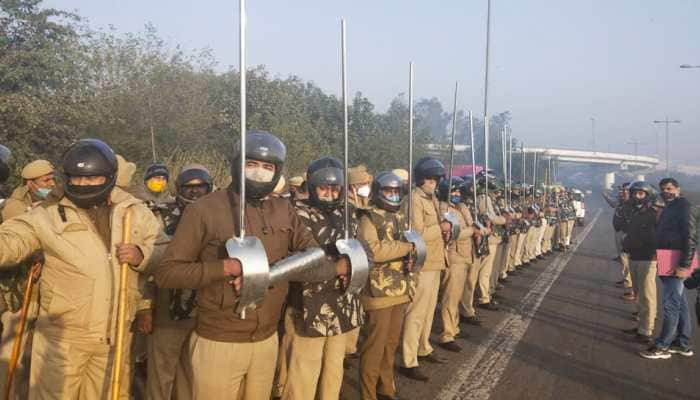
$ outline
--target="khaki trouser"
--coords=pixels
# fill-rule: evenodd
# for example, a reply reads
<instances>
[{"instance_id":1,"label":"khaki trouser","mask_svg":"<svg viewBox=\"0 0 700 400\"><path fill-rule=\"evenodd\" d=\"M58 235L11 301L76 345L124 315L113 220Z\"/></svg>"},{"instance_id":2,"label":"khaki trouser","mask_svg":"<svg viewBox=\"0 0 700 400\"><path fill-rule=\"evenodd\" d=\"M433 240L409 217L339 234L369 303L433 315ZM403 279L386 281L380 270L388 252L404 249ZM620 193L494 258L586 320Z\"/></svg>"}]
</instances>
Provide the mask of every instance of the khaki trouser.
<instances>
[{"instance_id":1,"label":"khaki trouser","mask_svg":"<svg viewBox=\"0 0 700 400\"><path fill-rule=\"evenodd\" d=\"M0 393L4 394L7 382L7 374L18 327L20 319L20 310L14 313L10 311L6 311L1 315L2 327L2 335L0 339ZM26 399L28 396L29 382L29 367L31 354L31 350L27 346L29 337L31 333L30 325L32 325L32 321L27 321L27 325L24 332L22 339L21 353L14 373L13 382L10 395L10 399Z\"/></svg>"},{"instance_id":2,"label":"khaki trouser","mask_svg":"<svg viewBox=\"0 0 700 400\"><path fill-rule=\"evenodd\" d=\"M45 336L39 329L34 332L31 364L29 400L59 399L84 400L107 399L110 393L110 385L114 347L106 344L78 344ZM122 378L120 386L120 399L127 400L129 395L131 368L130 352L132 335L127 333L124 340L124 364L122 368Z\"/></svg>"},{"instance_id":3,"label":"khaki trouser","mask_svg":"<svg viewBox=\"0 0 700 400\"><path fill-rule=\"evenodd\" d=\"M526 243L527 233L519 233L517 241L517 247L515 251L514 262L514 267L521 266L523 263L524 248Z\"/></svg>"},{"instance_id":4,"label":"khaki trouser","mask_svg":"<svg viewBox=\"0 0 700 400\"><path fill-rule=\"evenodd\" d=\"M495 255L493 258L493 265L490 277L489 288L489 294L494 294L497 286L500 275L501 269L501 264L503 261L505 245L504 243L499 243L496 247Z\"/></svg>"},{"instance_id":5,"label":"khaki trouser","mask_svg":"<svg viewBox=\"0 0 700 400\"><path fill-rule=\"evenodd\" d=\"M360 332L360 328L358 327L346 333L346 354L354 354L358 352L357 346L359 338Z\"/></svg>"},{"instance_id":6,"label":"khaki trouser","mask_svg":"<svg viewBox=\"0 0 700 400\"><path fill-rule=\"evenodd\" d=\"M544 253L547 253L552 251L552 242L555 231L555 227L556 226L547 224L546 228L545 229L545 234L543 240L543 247L542 249Z\"/></svg>"},{"instance_id":7,"label":"khaki trouser","mask_svg":"<svg viewBox=\"0 0 700 400\"><path fill-rule=\"evenodd\" d=\"M507 272L515 271L516 262L515 264L516 258L516 252L518 247L518 243L520 236L519 234L510 236L508 256L507 268Z\"/></svg>"},{"instance_id":8,"label":"khaki trouser","mask_svg":"<svg viewBox=\"0 0 700 400\"><path fill-rule=\"evenodd\" d=\"M445 343L453 341L460 331L459 326L460 312L459 307L465 288L468 275L476 268L471 264L461 264L451 263L447 272L443 294L440 306L440 311L443 324L442 332L439 341ZM472 290L472 300L473 298L473 288Z\"/></svg>"},{"instance_id":9,"label":"khaki trouser","mask_svg":"<svg viewBox=\"0 0 700 400\"><path fill-rule=\"evenodd\" d=\"M191 389L191 374L189 358L189 337L194 327L194 320L183 320L160 326L156 325L152 333L147 337L147 351L148 355L147 362L147 398L151 400L170 400L174 398L178 400L187 400L192 398Z\"/></svg>"},{"instance_id":10,"label":"khaki trouser","mask_svg":"<svg viewBox=\"0 0 700 400\"><path fill-rule=\"evenodd\" d=\"M335 400L339 398L342 384L344 371L343 364L348 333L326 337L309 337L300 335L295 328L294 319L297 312L290 307L285 318L291 319L292 330L285 333L290 335L291 343L291 350L287 365L287 378L282 395L282 400L314 400L318 391L318 400ZM285 326L290 325L285 320Z\"/></svg>"},{"instance_id":11,"label":"khaki trouser","mask_svg":"<svg viewBox=\"0 0 700 400\"><path fill-rule=\"evenodd\" d=\"M514 245L512 242L512 236L508 242L501 243L502 249L501 260L498 261L498 265L500 266L500 277L504 278L507 277L508 267L509 267L510 253L511 249Z\"/></svg>"},{"instance_id":12,"label":"khaki trouser","mask_svg":"<svg viewBox=\"0 0 700 400\"><path fill-rule=\"evenodd\" d=\"M543 252L543 242L547 225L546 221L541 220L541 224L542 224L538 229L538 235L536 241L535 255L538 256L542 254Z\"/></svg>"},{"instance_id":13,"label":"khaki trouser","mask_svg":"<svg viewBox=\"0 0 700 400\"><path fill-rule=\"evenodd\" d=\"M576 225L576 221L572 219L573 220L567 221L566 222L568 225L569 223L569 235L568 242L570 245L574 236L574 225Z\"/></svg>"},{"instance_id":14,"label":"khaki trouser","mask_svg":"<svg viewBox=\"0 0 700 400\"><path fill-rule=\"evenodd\" d=\"M417 284L413 300L407 307L403 329L402 344L402 357L403 367L418 367L418 356L426 356L434 352L429 340L433 322L434 312L436 307L440 282L440 271L422 271L418 273Z\"/></svg>"},{"instance_id":15,"label":"khaki trouser","mask_svg":"<svg viewBox=\"0 0 700 400\"><path fill-rule=\"evenodd\" d=\"M476 315L474 304L475 293L478 282L478 278L485 264L483 261L483 257L478 257L474 256L474 262L467 270L464 287L459 305L459 311L462 316L467 317L472 317Z\"/></svg>"},{"instance_id":16,"label":"khaki trouser","mask_svg":"<svg viewBox=\"0 0 700 400\"><path fill-rule=\"evenodd\" d=\"M569 225L568 221L560 221L559 226L559 242L560 246L569 246L570 244L570 240Z\"/></svg>"},{"instance_id":17,"label":"khaki trouser","mask_svg":"<svg viewBox=\"0 0 700 400\"><path fill-rule=\"evenodd\" d=\"M633 261L630 262L630 269L633 277L634 291L637 297L636 305L639 316L638 332L644 335L651 336L653 333L657 310L657 297L656 276L657 270L656 261Z\"/></svg>"},{"instance_id":18,"label":"khaki trouser","mask_svg":"<svg viewBox=\"0 0 700 400\"><path fill-rule=\"evenodd\" d=\"M620 257L621 267L621 272L623 277L624 283L624 288L632 288L632 279L630 271L629 260L629 254L622 252L622 241L625 235L623 231L616 231L615 234L615 242L616 248Z\"/></svg>"},{"instance_id":19,"label":"khaki trouser","mask_svg":"<svg viewBox=\"0 0 700 400\"><path fill-rule=\"evenodd\" d=\"M360 362L361 400L377 400L377 393L390 397L396 395L396 387L394 377L394 363L397 349L400 339L405 310L407 305L405 303L377 310L367 311L367 321L365 327L367 336L362 348Z\"/></svg>"},{"instance_id":20,"label":"khaki trouser","mask_svg":"<svg viewBox=\"0 0 700 400\"><path fill-rule=\"evenodd\" d=\"M219 342L206 339L198 335L195 330L192 334L189 342L193 375L193 399L200 400L254 400L269 399L272 389L278 349L278 335L274 334L262 341L254 342Z\"/></svg>"},{"instance_id":21,"label":"khaki trouser","mask_svg":"<svg viewBox=\"0 0 700 400\"><path fill-rule=\"evenodd\" d=\"M288 373L288 361L291 356L291 347L293 332L295 331L293 317L290 315L291 309L288 307L285 313L283 322L284 324L284 332L279 343L279 352L275 377L275 382L273 388L273 397L277 397L281 398L287 381Z\"/></svg>"},{"instance_id":22,"label":"khaki trouser","mask_svg":"<svg viewBox=\"0 0 700 400\"><path fill-rule=\"evenodd\" d=\"M481 304L485 304L490 302L490 293L491 277L495 260L497 253L498 245L489 243L489 255L480 259L484 264L479 274L477 286L479 290L478 301Z\"/></svg>"},{"instance_id":23,"label":"khaki trouser","mask_svg":"<svg viewBox=\"0 0 700 400\"><path fill-rule=\"evenodd\" d=\"M534 226L529 229L526 237L526 241L524 250L523 261L525 263L529 262L535 258L535 251L536 239L538 235L538 229Z\"/></svg>"}]
</instances>

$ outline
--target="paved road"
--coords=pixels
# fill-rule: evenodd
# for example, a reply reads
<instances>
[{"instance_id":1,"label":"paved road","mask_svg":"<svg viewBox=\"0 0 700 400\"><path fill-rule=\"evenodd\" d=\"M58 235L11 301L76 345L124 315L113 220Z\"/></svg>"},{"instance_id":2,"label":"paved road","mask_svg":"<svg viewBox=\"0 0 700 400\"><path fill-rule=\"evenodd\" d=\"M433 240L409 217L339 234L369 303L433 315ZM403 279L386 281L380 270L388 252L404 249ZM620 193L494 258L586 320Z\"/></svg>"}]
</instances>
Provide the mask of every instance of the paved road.
<instances>
[{"instance_id":1,"label":"paved road","mask_svg":"<svg viewBox=\"0 0 700 400\"><path fill-rule=\"evenodd\" d=\"M619 265L610 260L615 254L611 224L611 210L596 201L589 210L589 225L575 232L581 239L575 252L551 257L532 266L524 273L513 277L502 292L503 312L481 312L486 321L483 327L466 327L470 339L460 341L464 350L457 355L438 349L439 354L450 359L449 365L426 365L424 370L431 377L428 383L418 383L399 376L397 382L401 399L473 399L477 400L554 399L576 400L581 399L700 399L700 354L690 358L675 356L669 360L644 360L636 354L644 347L630 340L620 330L634 326L631 316L633 305L622 300L622 290L613 285L619 278ZM357 361L350 361L346 372L342 399L359 399ZM700 342L696 328L694 344ZM440 323L437 317L434 332ZM693 301L695 291L688 295Z\"/></svg>"}]
</instances>

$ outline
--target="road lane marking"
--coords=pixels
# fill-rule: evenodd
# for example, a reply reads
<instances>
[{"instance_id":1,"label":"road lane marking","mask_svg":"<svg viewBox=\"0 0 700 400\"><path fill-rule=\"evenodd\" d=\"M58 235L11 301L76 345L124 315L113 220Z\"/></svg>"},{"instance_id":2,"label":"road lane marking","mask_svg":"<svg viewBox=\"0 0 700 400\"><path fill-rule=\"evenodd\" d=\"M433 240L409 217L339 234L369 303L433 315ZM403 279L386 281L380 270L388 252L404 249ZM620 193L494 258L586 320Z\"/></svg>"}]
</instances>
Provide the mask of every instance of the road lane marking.
<instances>
[{"instance_id":1,"label":"road lane marking","mask_svg":"<svg viewBox=\"0 0 700 400\"><path fill-rule=\"evenodd\" d=\"M586 238L603 212L600 208L593 219L577 237L572 250L557 257L537 278L533 286L525 296L516 310L508 311L506 316L494 329L472 357L464 363L437 396L435 400L460 400L464 399L479 400L488 400L493 390L499 382L515 351L516 347L526 332L532 319L536 313L546 295L575 253L579 246Z\"/></svg>"}]
</instances>

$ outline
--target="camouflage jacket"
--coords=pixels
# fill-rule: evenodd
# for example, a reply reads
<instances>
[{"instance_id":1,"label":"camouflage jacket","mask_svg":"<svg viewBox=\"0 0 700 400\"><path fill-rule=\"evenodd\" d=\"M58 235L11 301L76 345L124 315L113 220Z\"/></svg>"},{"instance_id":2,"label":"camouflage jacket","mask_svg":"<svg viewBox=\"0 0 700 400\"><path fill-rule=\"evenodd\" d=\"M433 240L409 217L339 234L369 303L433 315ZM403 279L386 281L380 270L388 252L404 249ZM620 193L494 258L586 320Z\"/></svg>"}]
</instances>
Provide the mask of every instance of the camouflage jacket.
<instances>
[{"instance_id":1,"label":"camouflage jacket","mask_svg":"<svg viewBox=\"0 0 700 400\"><path fill-rule=\"evenodd\" d=\"M298 332L303 335L311 337L322 337L333 336L347 332L363 324L363 311L358 296L346 293L341 281L337 279L320 282L290 282L289 303L296 311ZM330 254L335 254L335 242L344 237L343 226L343 212L338 209L331 212L324 212L310 205L304 201L296 201L295 206L297 213L316 240Z\"/></svg>"},{"instance_id":2,"label":"camouflage jacket","mask_svg":"<svg viewBox=\"0 0 700 400\"><path fill-rule=\"evenodd\" d=\"M371 299L393 297L411 296L415 288L415 281L412 274L408 273L404 267L404 258L412 251L412 245L402 240L402 232L405 228L403 214L390 212L374 207L362 213L360 217L358 233L358 238L367 252L371 265L370 270L369 281L363 294Z\"/></svg>"},{"instance_id":3,"label":"camouflage jacket","mask_svg":"<svg viewBox=\"0 0 700 400\"><path fill-rule=\"evenodd\" d=\"M196 316L196 297L197 291L194 289L159 289L162 290L168 290L168 295L169 302L168 307L171 320L175 321L191 319ZM170 237L174 235L180 220L181 214L181 210L177 207L162 215L165 226L164 232Z\"/></svg>"}]
</instances>

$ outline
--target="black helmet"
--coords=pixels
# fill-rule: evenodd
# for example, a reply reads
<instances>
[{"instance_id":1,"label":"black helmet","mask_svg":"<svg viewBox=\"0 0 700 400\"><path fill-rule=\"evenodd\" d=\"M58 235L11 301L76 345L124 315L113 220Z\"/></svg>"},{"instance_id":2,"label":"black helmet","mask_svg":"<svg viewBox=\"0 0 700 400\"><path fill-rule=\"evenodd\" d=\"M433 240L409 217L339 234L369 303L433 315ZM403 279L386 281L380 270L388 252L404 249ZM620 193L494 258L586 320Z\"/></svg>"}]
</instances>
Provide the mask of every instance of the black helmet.
<instances>
[{"instance_id":1,"label":"black helmet","mask_svg":"<svg viewBox=\"0 0 700 400\"><path fill-rule=\"evenodd\" d=\"M625 182L620 185L619 190L628 190L631 183L629 182Z\"/></svg>"},{"instance_id":2,"label":"black helmet","mask_svg":"<svg viewBox=\"0 0 700 400\"><path fill-rule=\"evenodd\" d=\"M457 176L453 176L452 181L451 190L448 191L448 178L443 179L440 183L438 187L438 199L445 202L449 201L450 193L456 190L460 190L460 196L463 196L462 193L464 190L465 183L463 179Z\"/></svg>"},{"instance_id":3,"label":"black helmet","mask_svg":"<svg viewBox=\"0 0 700 400\"><path fill-rule=\"evenodd\" d=\"M0 183L4 182L9 178L10 172L10 168L9 166L11 158L11 151L6 147L0 144Z\"/></svg>"},{"instance_id":4,"label":"black helmet","mask_svg":"<svg viewBox=\"0 0 700 400\"><path fill-rule=\"evenodd\" d=\"M163 176L167 180L169 180L169 171L167 166L163 164L152 164L148 166L144 175L144 182L151 178L157 176Z\"/></svg>"},{"instance_id":5,"label":"black helmet","mask_svg":"<svg viewBox=\"0 0 700 400\"><path fill-rule=\"evenodd\" d=\"M414 168L414 179L417 185L421 186L426 178L435 177L439 180L441 178L445 175L445 168L442 162L432 157L424 157L418 160Z\"/></svg>"},{"instance_id":6,"label":"black helmet","mask_svg":"<svg viewBox=\"0 0 700 400\"><path fill-rule=\"evenodd\" d=\"M372 183L372 192L371 201L378 207L390 212L398 212L400 209L405 197L405 192L403 189L404 185L400 177L389 171L385 171L376 175ZM382 188L394 188L399 189L399 200L397 201L386 198L381 191Z\"/></svg>"},{"instance_id":7,"label":"black helmet","mask_svg":"<svg viewBox=\"0 0 700 400\"><path fill-rule=\"evenodd\" d=\"M319 199L315 188L325 185L338 185L344 189L344 172L342 164L338 159L331 157L324 157L310 163L307 169L307 184L310 204L326 211L331 211L339 208L343 201L344 194L342 190L337 200L329 201Z\"/></svg>"},{"instance_id":8,"label":"black helmet","mask_svg":"<svg viewBox=\"0 0 700 400\"><path fill-rule=\"evenodd\" d=\"M211 192L213 188L213 182L208 169L202 165L198 164L190 164L183 167L176 179L175 184L177 195L176 200L181 207L192 203L197 200L184 195L181 190L186 183L196 179L202 180L207 187L207 193Z\"/></svg>"},{"instance_id":9,"label":"black helmet","mask_svg":"<svg viewBox=\"0 0 700 400\"><path fill-rule=\"evenodd\" d=\"M643 203L648 204L655 202L656 195L656 191L654 187L650 184L646 182L642 181L635 181L629 185L630 196L633 198L636 191L642 191L646 193L646 196Z\"/></svg>"},{"instance_id":10,"label":"black helmet","mask_svg":"<svg viewBox=\"0 0 700 400\"><path fill-rule=\"evenodd\" d=\"M262 131L252 131L247 133L246 138L246 159L250 159L260 161L267 162L275 165L275 172L270 182L259 182L246 179L246 197L249 199L260 199L268 195L272 192L280 178L286 157L286 148L280 139L271 133ZM235 156L232 161L231 169L232 183L233 190L239 192L240 164L240 147L234 151Z\"/></svg>"},{"instance_id":11,"label":"black helmet","mask_svg":"<svg viewBox=\"0 0 700 400\"><path fill-rule=\"evenodd\" d=\"M116 182L118 165L116 156L112 149L105 143L96 139L82 139L71 146L63 156L63 172L65 176L64 189L66 197L81 208L89 208L101 204L107 200ZM105 184L87 186L71 185L69 178L79 176L106 176Z\"/></svg>"}]
</instances>

